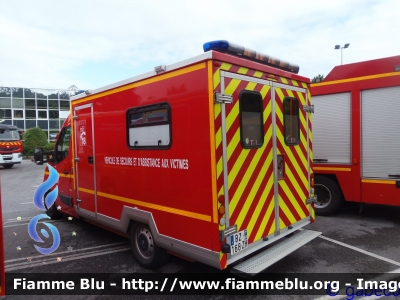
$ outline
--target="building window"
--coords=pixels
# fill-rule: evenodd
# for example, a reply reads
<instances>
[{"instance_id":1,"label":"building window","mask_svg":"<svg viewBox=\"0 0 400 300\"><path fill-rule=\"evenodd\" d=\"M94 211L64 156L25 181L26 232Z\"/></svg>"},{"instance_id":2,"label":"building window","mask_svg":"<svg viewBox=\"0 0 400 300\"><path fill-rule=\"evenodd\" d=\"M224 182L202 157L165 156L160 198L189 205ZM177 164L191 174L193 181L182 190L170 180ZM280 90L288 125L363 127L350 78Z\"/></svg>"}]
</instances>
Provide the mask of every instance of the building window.
<instances>
[{"instance_id":1,"label":"building window","mask_svg":"<svg viewBox=\"0 0 400 300\"><path fill-rule=\"evenodd\" d=\"M11 89L6 87L0 87L0 97L4 97L9 98L11 97Z\"/></svg>"},{"instance_id":2,"label":"building window","mask_svg":"<svg viewBox=\"0 0 400 300\"><path fill-rule=\"evenodd\" d=\"M35 99L25 99L25 108L34 109L36 109L36 106Z\"/></svg>"},{"instance_id":3,"label":"building window","mask_svg":"<svg viewBox=\"0 0 400 300\"><path fill-rule=\"evenodd\" d=\"M31 98L35 99L35 92L30 89L25 88L24 91L24 97L27 98Z\"/></svg>"},{"instance_id":4,"label":"building window","mask_svg":"<svg viewBox=\"0 0 400 300\"><path fill-rule=\"evenodd\" d=\"M37 108L40 109L45 109L49 108L47 106L47 100L43 100L39 99L37 101Z\"/></svg>"},{"instance_id":5,"label":"building window","mask_svg":"<svg viewBox=\"0 0 400 300\"><path fill-rule=\"evenodd\" d=\"M45 110L38 110L38 119L47 119L47 111Z\"/></svg>"},{"instance_id":6,"label":"building window","mask_svg":"<svg viewBox=\"0 0 400 300\"><path fill-rule=\"evenodd\" d=\"M13 125L17 126L18 128L22 129L26 128L24 126L24 121L22 120L13 120Z\"/></svg>"},{"instance_id":7,"label":"building window","mask_svg":"<svg viewBox=\"0 0 400 300\"><path fill-rule=\"evenodd\" d=\"M70 108L70 101L60 100L60 110L68 110L69 112Z\"/></svg>"},{"instance_id":8,"label":"building window","mask_svg":"<svg viewBox=\"0 0 400 300\"><path fill-rule=\"evenodd\" d=\"M25 129L27 129L31 128L36 127L36 120L26 120L25 123Z\"/></svg>"},{"instance_id":9,"label":"building window","mask_svg":"<svg viewBox=\"0 0 400 300\"><path fill-rule=\"evenodd\" d=\"M171 145L171 110L168 103L159 103L161 104L135 108L128 110L127 115L128 139L128 144L131 149L168 149Z\"/></svg>"},{"instance_id":10,"label":"building window","mask_svg":"<svg viewBox=\"0 0 400 300\"><path fill-rule=\"evenodd\" d=\"M15 98L23 98L23 89L21 88L12 88L12 97Z\"/></svg>"},{"instance_id":11,"label":"building window","mask_svg":"<svg viewBox=\"0 0 400 300\"><path fill-rule=\"evenodd\" d=\"M283 101L284 119L284 129L285 143L290 146L299 144L300 129L299 108L299 103L298 99L289 97L285 97Z\"/></svg>"},{"instance_id":12,"label":"building window","mask_svg":"<svg viewBox=\"0 0 400 300\"><path fill-rule=\"evenodd\" d=\"M48 128L48 121L46 120L38 120L37 123L39 128L44 129L42 130L47 130Z\"/></svg>"},{"instance_id":13,"label":"building window","mask_svg":"<svg viewBox=\"0 0 400 300\"><path fill-rule=\"evenodd\" d=\"M49 110L49 119L58 119L59 117L59 111L53 110Z\"/></svg>"},{"instance_id":14,"label":"building window","mask_svg":"<svg viewBox=\"0 0 400 300\"><path fill-rule=\"evenodd\" d=\"M0 119L11 119L11 109L0 109Z\"/></svg>"},{"instance_id":15,"label":"building window","mask_svg":"<svg viewBox=\"0 0 400 300\"><path fill-rule=\"evenodd\" d=\"M25 118L28 119L36 119L36 110L25 110Z\"/></svg>"},{"instance_id":16,"label":"building window","mask_svg":"<svg viewBox=\"0 0 400 300\"><path fill-rule=\"evenodd\" d=\"M258 92L244 90L240 92L239 99L240 121L240 133L242 146L245 148L257 148L261 147L264 141L263 118L263 112L262 97L260 93Z\"/></svg>"},{"instance_id":17,"label":"building window","mask_svg":"<svg viewBox=\"0 0 400 300\"><path fill-rule=\"evenodd\" d=\"M11 108L11 98L0 98L0 108Z\"/></svg>"},{"instance_id":18,"label":"building window","mask_svg":"<svg viewBox=\"0 0 400 300\"><path fill-rule=\"evenodd\" d=\"M22 99L12 99L12 107L15 108L24 108L24 100Z\"/></svg>"},{"instance_id":19,"label":"building window","mask_svg":"<svg viewBox=\"0 0 400 300\"><path fill-rule=\"evenodd\" d=\"M50 109L59 109L59 105L58 100L49 100L48 104Z\"/></svg>"},{"instance_id":20,"label":"building window","mask_svg":"<svg viewBox=\"0 0 400 300\"><path fill-rule=\"evenodd\" d=\"M14 110L13 113L13 117L19 119L23 118L23 112L25 111L21 110Z\"/></svg>"}]
</instances>

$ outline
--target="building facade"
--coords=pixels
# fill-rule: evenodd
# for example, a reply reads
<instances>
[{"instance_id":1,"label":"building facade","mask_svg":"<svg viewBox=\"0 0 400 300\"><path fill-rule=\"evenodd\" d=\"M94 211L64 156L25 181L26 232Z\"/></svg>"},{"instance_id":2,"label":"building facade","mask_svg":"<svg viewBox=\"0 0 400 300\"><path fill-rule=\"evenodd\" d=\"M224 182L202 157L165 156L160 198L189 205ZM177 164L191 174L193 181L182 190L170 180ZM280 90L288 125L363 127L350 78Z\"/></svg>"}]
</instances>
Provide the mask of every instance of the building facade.
<instances>
[{"instance_id":1,"label":"building facade","mask_svg":"<svg viewBox=\"0 0 400 300\"><path fill-rule=\"evenodd\" d=\"M78 93L79 89L72 85L68 90L54 89L23 88L19 87L0 87L0 120L3 120L3 124L12 124L25 131L30 128L34 127L38 127L44 130L49 140L58 132L69 112L70 104L70 97Z\"/></svg>"}]
</instances>

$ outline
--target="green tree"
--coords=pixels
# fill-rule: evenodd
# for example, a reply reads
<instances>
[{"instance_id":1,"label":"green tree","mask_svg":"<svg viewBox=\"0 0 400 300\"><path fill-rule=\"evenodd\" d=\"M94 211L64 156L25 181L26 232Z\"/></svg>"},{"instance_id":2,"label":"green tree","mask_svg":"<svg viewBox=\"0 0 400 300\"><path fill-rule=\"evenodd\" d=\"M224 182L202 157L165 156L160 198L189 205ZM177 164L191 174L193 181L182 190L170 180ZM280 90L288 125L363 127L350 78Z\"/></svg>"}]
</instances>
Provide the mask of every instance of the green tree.
<instances>
[{"instance_id":1,"label":"green tree","mask_svg":"<svg viewBox=\"0 0 400 300\"><path fill-rule=\"evenodd\" d=\"M324 75L319 74L313 78L311 82L314 83L322 82L324 78Z\"/></svg>"},{"instance_id":2,"label":"green tree","mask_svg":"<svg viewBox=\"0 0 400 300\"><path fill-rule=\"evenodd\" d=\"M41 128L37 127L32 127L34 128L30 128L24 133L23 140L24 138L23 153L25 155L33 155L34 149L38 147L43 147L48 143L47 140L47 136L46 134Z\"/></svg>"}]
</instances>

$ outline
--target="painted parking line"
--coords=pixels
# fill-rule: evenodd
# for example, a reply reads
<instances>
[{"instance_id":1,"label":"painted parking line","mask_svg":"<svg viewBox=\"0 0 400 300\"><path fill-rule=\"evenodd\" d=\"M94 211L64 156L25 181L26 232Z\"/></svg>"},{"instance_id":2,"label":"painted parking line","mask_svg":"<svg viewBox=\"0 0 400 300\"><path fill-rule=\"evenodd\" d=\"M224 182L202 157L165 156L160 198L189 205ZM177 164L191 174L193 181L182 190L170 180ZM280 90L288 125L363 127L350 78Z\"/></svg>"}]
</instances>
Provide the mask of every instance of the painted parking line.
<instances>
[{"instance_id":1,"label":"painted parking line","mask_svg":"<svg viewBox=\"0 0 400 300\"><path fill-rule=\"evenodd\" d=\"M400 272L400 268L386 273L377 277L372 279L368 279L368 281L378 281L376 282L385 281L389 281L395 278L398 278ZM338 292L342 295L332 296L326 295L312 300L326 300L349 299L345 289L343 289ZM360 298L357 298L357 300L374 300L382 298L387 298L387 296L379 296L371 295L373 296L368 296Z\"/></svg>"},{"instance_id":2,"label":"painted parking line","mask_svg":"<svg viewBox=\"0 0 400 300\"><path fill-rule=\"evenodd\" d=\"M400 262L395 261L391 259L384 257L368 251L355 247L327 237L321 235L318 237L328 241L364 254L383 261L393 264L400 267ZM374 281L387 281L391 278L398 277L398 273L400 273L400 268L395 270L371 280ZM328 295L313 299L316 300L327 300L346 299L345 290L340 292L340 293L345 295L330 296ZM385 296L369 296L367 297L359 298L359 300L370 300L379 299Z\"/></svg>"},{"instance_id":3,"label":"painted parking line","mask_svg":"<svg viewBox=\"0 0 400 300\"><path fill-rule=\"evenodd\" d=\"M346 244L330 238L320 235L319 238L321 238L331 242L350 249L357 251L366 255L368 255L377 259L393 264L397 266L400 266L400 262L395 261L391 259L387 258L359 248Z\"/></svg>"},{"instance_id":4,"label":"painted parking line","mask_svg":"<svg viewBox=\"0 0 400 300\"><path fill-rule=\"evenodd\" d=\"M131 249L127 242L119 242L117 243L109 244L79 249L75 249L72 251L62 251L46 255L45 256L41 255L31 256L29 262L27 257L15 259L7 260L5 262L5 268L7 272L29 268L39 266L75 260L109 254L118 252L127 251ZM56 258L61 258L61 260L57 260Z\"/></svg>"}]
</instances>

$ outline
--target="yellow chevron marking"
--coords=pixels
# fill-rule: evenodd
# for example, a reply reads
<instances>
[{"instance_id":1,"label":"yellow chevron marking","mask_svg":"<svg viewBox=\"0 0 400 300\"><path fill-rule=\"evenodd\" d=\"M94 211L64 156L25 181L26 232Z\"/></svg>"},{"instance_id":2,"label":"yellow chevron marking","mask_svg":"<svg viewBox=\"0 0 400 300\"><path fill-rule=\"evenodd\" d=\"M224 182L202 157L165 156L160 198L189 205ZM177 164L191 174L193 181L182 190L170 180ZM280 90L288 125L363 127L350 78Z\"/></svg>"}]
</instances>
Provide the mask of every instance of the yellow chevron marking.
<instances>
[{"instance_id":1,"label":"yellow chevron marking","mask_svg":"<svg viewBox=\"0 0 400 300\"><path fill-rule=\"evenodd\" d=\"M213 75L213 79L214 85L213 83L214 90L220 83L220 70L228 70L230 69L232 65L227 63L222 63L220 67Z\"/></svg>"},{"instance_id":2,"label":"yellow chevron marking","mask_svg":"<svg viewBox=\"0 0 400 300\"><path fill-rule=\"evenodd\" d=\"M258 78L262 77L263 73L264 72L256 71L253 76Z\"/></svg>"},{"instance_id":3,"label":"yellow chevron marking","mask_svg":"<svg viewBox=\"0 0 400 300\"><path fill-rule=\"evenodd\" d=\"M263 232L270 218L274 218L274 221L267 235L275 231L275 223L274 206L275 205L274 201L274 197L272 194L272 199L269 204L264 218L262 218L262 222L260 224L259 229L256 235L254 240L256 241L261 238L263 237ZM250 232L253 230L255 223L257 220L257 218L252 218L248 227L249 228L251 224L251 227ZM265 201L261 204L265 206ZM258 211L257 216L259 216L259 212ZM272 181L273 183L273 179L271 176ZM271 187L269 188L272 188L272 184ZM268 194L269 190L267 193Z\"/></svg>"},{"instance_id":4,"label":"yellow chevron marking","mask_svg":"<svg viewBox=\"0 0 400 300\"><path fill-rule=\"evenodd\" d=\"M227 156L229 161L232 154L240 142L240 128L237 129L232 139L229 143L227 147ZM232 109L227 118L226 122L227 132L228 132L232 124L239 114L239 101L236 101L235 105ZM247 86L244 88L247 90L254 90L256 83L252 82L248 82ZM247 156L248 151L243 151L246 149L243 149L239 157L243 159L242 163ZM221 166L221 169L217 168L218 177L222 171L222 158L221 156L217 164ZM261 94L264 99L266 92L264 88L261 91L265 93L264 97L262 93ZM237 87L240 82L240 81L232 85ZM222 193L223 189L223 185L219 192ZM232 95L235 90L232 90L230 94ZM229 179L229 187L232 183ZM218 146L221 141L215 144ZM221 136L222 139L222 133ZM231 82L232 83L233 79Z\"/></svg>"},{"instance_id":5,"label":"yellow chevron marking","mask_svg":"<svg viewBox=\"0 0 400 300\"><path fill-rule=\"evenodd\" d=\"M243 148L237 160L232 168L229 173L228 177L229 189L233 182L234 182L239 171L242 166L242 165L250 151L246 149ZM227 148L229 148L227 150L228 160L235 149L240 142L240 128L238 128L234 136L230 142ZM271 103L270 101L264 111L264 123L268 117L271 112ZM267 142L265 142L262 148L258 150L265 149L266 143ZM222 165L222 156L220 159L221 163L221 167ZM223 188L222 186L219 192L222 192ZM268 141L265 136L264 141Z\"/></svg>"},{"instance_id":6,"label":"yellow chevron marking","mask_svg":"<svg viewBox=\"0 0 400 300\"><path fill-rule=\"evenodd\" d=\"M303 82L302 83L303 88L308 89L308 88L307 83ZM308 90L308 91L309 91L310 90Z\"/></svg>"},{"instance_id":7,"label":"yellow chevron marking","mask_svg":"<svg viewBox=\"0 0 400 300\"><path fill-rule=\"evenodd\" d=\"M241 178L240 183L236 191L231 200L229 207L230 217L237 206L239 200L243 192L246 187L248 182L256 167L259 162L260 158L265 150L267 143L265 143L262 147L257 150L242 179ZM234 167L230 173L229 172L228 178L234 177L233 180L228 179L229 185L229 189L239 171L243 166L243 161L240 156L238 160L235 163ZM264 137L264 140L267 141L271 138L272 134L272 126L270 126ZM248 153L250 151L246 149L242 149ZM232 176L230 174L236 172Z\"/></svg>"},{"instance_id":8,"label":"yellow chevron marking","mask_svg":"<svg viewBox=\"0 0 400 300\"><path fill-rule=\"evenodd\" d=\"M299 163L295 158L292 153L289 147L286 147L285 150L286 155L287 155L289 160L291 161L296 170L296 172L299 176L301 181L303 182L307 182L307 180L304 173L300 168ZM277 137L282 144L284 143L282 134L281 134L279 130L277 130ZM301 160L305 160L304 156L300 156ZM306 170L308 169L307 167ZM298 163L295 163L296 162Z\"/></svg>"},{"instance_id":9,"label":"yellow chevron marking","mask_svg":"<svg viewBox=\"0 0 400 300\"><path fill-rule=\"evenodd\" d=\"M297 199L293 194L287 185L285 181L279 181L279 184L282 190L286 195L289 200L294 207L296 211L303 220L306 216L301 207L296 199ZM302 200L306 198L305 196L301 198ZM303 194L302 192L300 195Z\"/></svg>"},{"instance_id":10,"label":"yellow chevron marking","mask_svg":"<svg viewBox=\"0 0 400 300\"><path fill-rule=\"evenodd\" d=\"M221 130L223 129L219 128L215 136L215 140L216 148L214 149L217 149L222 141L222 134Z\"/></svg>"},{"instance_id":11,"label":"yellow chevron marking","mask_svg":"<svg viewBox=\"0 0 400 300\"><path fill-rule=\"evenodd\" d=\"M299 146L290 146L292 147L287 146L284 140L284 134L280 131L278 127L277 128L277 137L285 149L285 151L293 151L290 149L294 148L295 149L293 150L297 152L302 164L304 165L305 169L308 169L308 165L307 160L300 148ZM277 116L278 118L281 122L283 125L283 116L281 111L279 107L277 105L276 110ZM303 145L306 150L307 148L307 141L305 136L300 132L300 140Z\"/></svg>"},{"instance_id":12,"label":"yellow chevron marking","mask_svg":"<svg viewBox=\"0 0 400 300\"><path fill-rule=\"evenodd\" d=\"M239 113L239 101L236 101L236 102L231 110L229 114L226 118L226 131L228 132L236 118L238 117Z\"/></svg>"},{"instance_id":13,"label":"yellow chevron marking","mask_svg":"<svg viewBox=\"0 0 400 300\"><path fill-rule=\"evenodd\" d=\"M282 77L280 77L282 83L287 84L288 84L288 82L286 78Z\"/></svg>"},{"instance_id":14,"label":"yellow chevron marking","mask_svg":"<svg viewBox=\"0 0 400 300\"><path fill-rule=\"evenodd\" d=\"M219 115L221 111L221 105L219 104L215 104L214 107L214 119L218 119L217 118Z\"/></svg>"},{"instance_id":15,"label":"yellow chevron marking","mask_svg":"<svg viewBox=\"0 0 400 300\"><path fill-rule=\"evenodd\" d=\"M198 213L187 211L170 207L154 204L148 202L136 200L128 198L101 192L97 192L97 195L111 199L144 207L162 211L170 213L184 216L209 222L211 222L211 216L206 215Z\"/></svg>"},{"instance_id":16,"label":"yellow chevron marking","mask_svg":"<svg viewBox=\"0 0 400 300\"><path fill-rule=\"evenodd\" d=\"M222 158L220 158L217 163L217 167L216 171L217 173L217 177L218 179L221 174L223 170L223 165ZM220 194L223 189L222 187L220 191L219 192Z\"/></svg>"},{"instance_id":17,"label":"yellow chevron marking","mask_svg":"<svg viewBox=\"0 0 400 300\"><path fill-rule=\"evenodd\" d=\"M255 209L253 214L254 218L250 218L249 225L247 225L247 231L252 232L262 209L264 206L266 201L268 200L267 197L270 190L273 189L274 181L274 177L271 175L268 180L267 184L266 184ZM272 148L266 160L263 168L265 168L267 172L269 168L272 167L272 159L273 155L272 150ZM245 216L248 213L247 208L243 208L238 219L238 221L240 217L240 224L242 224ZM268 216L268 210L273 209L273 205L272 208L268 207L268 209L266 213L266 216ZM248 200L249 199L246 199L246 205ZM265 175L266 171L262 173ZM266 223L268 221L268 218L265 222ZM250 203L246 206L248 206L252 203ZM261 224L261 228L265 228L263 227ZM274 201L272 200L272 205ZM264 218L263 217L263 221L264 223ZM271 207L271 202L270 205Z\"/></svg>"},{"instance_id":18,"label":"yellow chevron marking","mask_svg":"<svg viewBox=\"0 0 400 300\"><path fill-rule=\"evenodd\" d=\"M247 73L249 69L244 67L240 67L238 71L236 71L240 74L246 74Z\"/></svg>"},{"instance_id":19,"label":"yellow chevron marking","mask_svg":"<svg viewBox=\"0 0 400 300\"><path fill-rule=\"evenodd\" d=\"M266 160L265 160L261 169L257 176L256 180L254 180L253 184L251 187L250 193L248 194L244 204L238 217L236 221L236 225L237 223L239 228L242 224L250 208L250 206L254 200L256 195L267 172L272 163L272 149L271 149ZM272 137L272 130L267 130L269 131L267 137ZM263 203L265 202L265 198L261 198L262 199L264 199L258 202L259 205L261 201ZM251 183L248 181L246 181L246 185ZM265 150L261 152L268 151L268 150L265 149ZM260 163L259 159L256 163ZM249 177L253 174L253 172L251 173ZM258 216L256 213L253 215Z\"/></svg>"},{"instance_id":20,"label":"yellow chevron marking","mask_svg":"<svg viewBox=\"0 0 400 300\"><path fill-rule=\"evenodd\" d=\"M302 105L304 102L304 98L302 97L303 98L303 102L302 103L300 98L299 108L299 113L301 126L304 128L307 128L306 123L306 121L304 115L302 113ZM292 90L287 90L288 95L291 97L299 99L298 98L300 97L296 97ZM280 97L282 103L284 98L282 91L280 89L280 95L282 95L282 97ZM302 139L303 141L305 140L303 139Z\"/></svg>"},{"instance_id":21,"label":"yellow chevron marking","mask_svg":"<svg viewBox=\"0 0 400 300\"><path fill-rule=\"evenodd\" d=\"M296 222L296 220L290 211L286 204L283 200L279 194L279 206L285 215L288 220L289 220L290 224L292 224ZM284 227L288 225L285 225L281 218L280 217L280 229L286 228Z\"/></svg>"},{"instance_id":22,"label":"yellow chevron marking","mask_svg":"<svg viewBox=\"0 0 400 300\"><path fill-rule=\"evenodd\" d=\"M293 79L291 80L293 85L294 86L299 87L299 85L297 81Z\"/></svg>"},{"instance_id":23,"label":"yellow chevron marking","mask_svg":"<svg viewBox=\"0 0 400 300\"><path fill-rule=\"evenodd\" d=\"M288 166L285 167L285 172L288 177L288 178L294 187L300 199L306 199L306 196L300 186L298 181L296 179L290 167ZM302 186L308 187L308 182L303 182L305 181L301 182Z\"/></svg>"}]
</instances>

